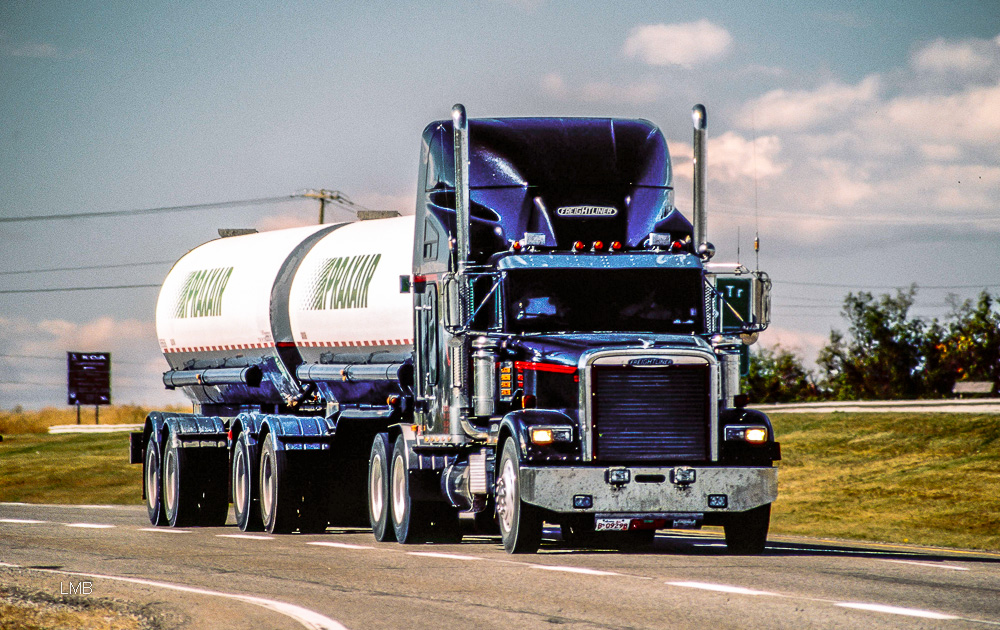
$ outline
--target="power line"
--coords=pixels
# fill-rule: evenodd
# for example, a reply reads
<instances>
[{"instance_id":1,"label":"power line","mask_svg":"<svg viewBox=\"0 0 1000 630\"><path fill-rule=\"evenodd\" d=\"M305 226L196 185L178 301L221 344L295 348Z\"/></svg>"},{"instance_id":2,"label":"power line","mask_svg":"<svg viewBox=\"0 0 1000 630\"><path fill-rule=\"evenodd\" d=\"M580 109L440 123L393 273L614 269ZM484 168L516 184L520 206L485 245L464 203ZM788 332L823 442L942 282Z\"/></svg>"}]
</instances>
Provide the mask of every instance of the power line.
<instances>
[{"instance_id":1,"label":"power line","mask_svg":"<svg viewBox=\"0 0 1000 630\"><path fill-rule=\"evenodd\" d=\"M309 190L288 195L229 201L135 209L112 211L104 211L80 213L71 213L44 215L34 215L14 217L0 217L0 223L33 222L42 221L84 219L142 215L203 210L269 204L305 198L316 198L317 192ZM329 191L325 189L319 192L326 194L325 200L336 204L343 209L353 212L368 209L355 203L338 191Z\"/></svg>"},{"instance_id":2,"label":"power line","mask_svg":"<svg viewBox=\"0 0 1000 630\"><path fill-rule=\"evenodd\" d=\"M856 289L908 289L911 285L865 285L806 282L786 281L773 279L775 285L809 286L822 287ZM932 285L924 286L917 284L916 289L936 289L940 290L949 289L976 289L999 288L1000 284L953 285Z\"/></svg>"},{"instance_id":3,"label":"power line","mask_svg":"<svg viewBox=\"0 0 1000 630\"><path fill-rule=\"evenodd\" d=\"M171 264L176 261L171 260L159 261L143 262L123 264L98 265L69 267L36 269L15 271L1 271L0 275L7 275L30 274L54 272L67 271L90 270L121 268L126 268L142 266L149 266L167 264Z\"/></svg>"},{"instance_id":4,"label":"power line","mask_svg":"<svg viewBox=\"0 0 1000 630\"><path fill-rule=\"evenodd\" d=\"M27 289L0 290L0 294L19 294L38 293L61 292L108 290L147 288L160 287L160 284L136 284L134 285L100 286L82 287L65 287L59 288Z\"/></svg>"}]
</instances>

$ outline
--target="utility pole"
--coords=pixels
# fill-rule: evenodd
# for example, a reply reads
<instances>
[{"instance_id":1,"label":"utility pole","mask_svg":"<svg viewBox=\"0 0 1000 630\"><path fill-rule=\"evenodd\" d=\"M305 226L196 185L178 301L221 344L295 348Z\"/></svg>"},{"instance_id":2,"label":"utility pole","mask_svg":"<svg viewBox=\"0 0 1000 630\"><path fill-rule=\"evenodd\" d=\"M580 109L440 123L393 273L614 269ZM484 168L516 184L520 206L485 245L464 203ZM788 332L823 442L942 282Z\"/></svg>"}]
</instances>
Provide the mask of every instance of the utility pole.
<instances>
[{"instance_id":1,"label":"utility pole","mask_svg":"<svg viewBox=\"0 0 1000 630\"><path fill-rule=\"evenodd\" d=\"M298 196L317 199L320 201L319 214L319 224L325 224L325 207L328 202L338 202L344 205L351 206L355 205L343 193L334 190L320 189L309 189L297 194Z\"/></svg>"}]
</instances>

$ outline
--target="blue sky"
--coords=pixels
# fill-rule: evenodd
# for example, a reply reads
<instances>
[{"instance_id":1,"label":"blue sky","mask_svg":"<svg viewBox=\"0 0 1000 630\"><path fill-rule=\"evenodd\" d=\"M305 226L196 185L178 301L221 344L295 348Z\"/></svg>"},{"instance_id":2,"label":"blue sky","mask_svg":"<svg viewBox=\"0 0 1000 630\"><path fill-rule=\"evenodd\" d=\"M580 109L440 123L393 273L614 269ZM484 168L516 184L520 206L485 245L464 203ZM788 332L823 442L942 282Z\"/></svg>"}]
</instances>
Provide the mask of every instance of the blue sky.
<instances>
[{"instance_id":1,"label":"blue sky","mask_svg":"<svg viewBox=\"0 0 1000 630\"><path fill-rule=\"evenodd\" d=\"M752 234L761 235L760 265L775 278L775 320L763 343L783 343L811 359L832 328L844 329L838 307L847 290L922 284L918 299L914 314L943 317L949 291L968 298L986 286L1000 294L1000 3L995 1L710 3L511 0L358 3L336 2L35 2L0 0L0 217L144 208L285 195L306 188L338 189L364 206L412 212L420 130L462 101L474 116L592 115L648 118L661 126L672 146L680 209L690 211L690 107L699 101L709 106L709 233L724 260L735 260L738 228L742 262L752 263ZM115 400L122 403L180 401L157 386L165 364L157 350L152 320L156 289L0 295L0 408L64 404L64 351L109 350L115 355ZM0 289L159 283L174 260L224 227L272 228L313 222L316 202L298 201L235 209L103 219L0 223ZM11 272L128 263L155 263L119 268L22 274Z\"/></svg>"}]
</instances>

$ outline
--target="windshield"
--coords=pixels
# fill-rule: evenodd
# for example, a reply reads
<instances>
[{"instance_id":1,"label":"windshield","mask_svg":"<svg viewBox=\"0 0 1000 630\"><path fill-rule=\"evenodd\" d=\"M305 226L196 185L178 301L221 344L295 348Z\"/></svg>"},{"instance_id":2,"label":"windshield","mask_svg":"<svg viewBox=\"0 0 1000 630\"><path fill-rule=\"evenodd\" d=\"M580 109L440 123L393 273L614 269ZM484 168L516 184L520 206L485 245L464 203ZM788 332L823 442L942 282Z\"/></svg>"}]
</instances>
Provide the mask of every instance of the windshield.
<instances>
[{"instance_id":1,"label":"windshield","mask_svg":"<svg viewBox=\"0 0 1000 630\"><path fill-rule=\"evenodd\" d=\"M643 332L677 334L702 333L704 328L702 279L700 269L569 269L538 268L509 270L503 280L506 309L505 328L508 332Z\"/></svg>"}]
</instances>

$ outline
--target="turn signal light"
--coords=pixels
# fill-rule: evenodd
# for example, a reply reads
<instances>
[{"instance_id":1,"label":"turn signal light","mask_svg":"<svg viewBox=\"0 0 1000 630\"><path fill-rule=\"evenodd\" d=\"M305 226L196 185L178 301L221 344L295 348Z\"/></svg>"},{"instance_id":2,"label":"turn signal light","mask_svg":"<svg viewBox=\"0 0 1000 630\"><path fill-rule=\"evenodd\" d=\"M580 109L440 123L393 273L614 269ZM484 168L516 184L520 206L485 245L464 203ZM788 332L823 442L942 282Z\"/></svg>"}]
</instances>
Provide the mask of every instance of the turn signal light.
<instances>
[{"instance_id":1,"label":"turn signal light","mask_svg":"<svg viewBox=\"0 0 1000 630\"><path fill-rule=\"evenodd\" d=\"M757 444L764 444L767 440L767 433L766 429L760 428L750 428L746 430L744 438L748 443Z\"/></svg>"}]
</instances>

